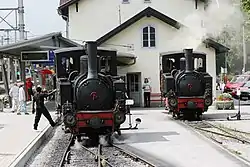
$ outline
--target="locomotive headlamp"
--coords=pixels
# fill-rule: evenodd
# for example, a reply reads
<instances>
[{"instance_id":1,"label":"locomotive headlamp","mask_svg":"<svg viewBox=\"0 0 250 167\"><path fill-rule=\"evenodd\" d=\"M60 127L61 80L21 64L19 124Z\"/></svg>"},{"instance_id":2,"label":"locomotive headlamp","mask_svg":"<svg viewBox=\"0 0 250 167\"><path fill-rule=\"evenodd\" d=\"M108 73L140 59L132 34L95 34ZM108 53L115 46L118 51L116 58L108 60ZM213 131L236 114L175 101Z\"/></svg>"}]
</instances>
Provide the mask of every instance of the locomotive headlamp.
<instances>
[{"instance_id":1,"label":"locomotive headlamp","mask_svg":"<svg viewBox=\"0 0 250 167\"><path fill-rule=\"evenodd\" d=\"M206 106L208 106L212 105L212 98L210 96L206 96L205 99L204 103L205 103Z\"/></svg>"},{"instance_id":2,"label":"locomotive headlamp","mask_svg":"<svg viewBox=\"0 0 250 167\"><path fill-rule=\"evenodd\" d=\"M69 113L64 116L64 120L63 120L65 125L68 127L74 127L76 124L77 123L75 115L71 113Z\"/></svg>"},{"instance_id":3,"label":"locomotive headlamp","mask_svg":"<svg viewBox=\"0 0 250 167\"><path fill-rule=\"evenodd\" d=\"M172 107L176 107L178 103L177 99L172 97L171 96L168 100L169 105Z\"/></svg>"},{"instance_id":4,"label":"locomotive headlamp","mask_svg":"<svg viewBox=\"0 0 250 167\"><path fill-rule=\"evenodd\" d=\"M115 123L118 124L122 124L125 120L125 114L120 112L116 112L118 113L115 113Z\"/></svg>"}]
</instances>

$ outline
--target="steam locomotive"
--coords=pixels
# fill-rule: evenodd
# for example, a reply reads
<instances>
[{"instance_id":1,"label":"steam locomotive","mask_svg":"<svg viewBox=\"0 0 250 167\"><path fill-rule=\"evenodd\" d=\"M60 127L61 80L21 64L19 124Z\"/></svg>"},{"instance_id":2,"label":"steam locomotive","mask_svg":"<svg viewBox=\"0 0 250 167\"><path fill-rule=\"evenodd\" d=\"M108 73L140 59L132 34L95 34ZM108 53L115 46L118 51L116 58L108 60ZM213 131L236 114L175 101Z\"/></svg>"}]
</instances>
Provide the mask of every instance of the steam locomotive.
<instances>
[{"instance_id":1,"label":"steam locomotive","mask_svg":"<svg viewBox=\"0 0 250 167\"><path fill-rule=\"evenodd\" d=\"M212 77L206 71L206 55L203 53L195 52L194 54L192 49L184 49L183 52L169 53L162 56L162 68L163 66L161 77L161 90L166 100L165 103L166 108L172 113L174 117L180 118L181 115L188 116L194 116L199 120L203 112L207 111L209 106L212 105ZM196 69L194 69L194 64L198 65Z\"/></svg>"},{"instance_id":2,"label":"steam locomotive","mask_svg":"<svg viewBox=\"0 0 250 167\"><path fill-rule=\"evenodd\" d=\"M126 94L125 82L117 75L116 56L116 51L98 48L97 47L97 43L91 41L86 43L85 47L80 47L60 49L55 51L55 55L57 80L57 89L59 90L56 96L57 98L57 108L63 117L63 122L66 129L80 140L81 140L81 136L87 136L94 142L98 142L99 138L99 135L106 135L110 136L115 130L120 135L120 126L125 122L128 106L133 104L133 100L127 99ZM104 67L102 71L100 67Z\"/></svg>"}]
</instances>

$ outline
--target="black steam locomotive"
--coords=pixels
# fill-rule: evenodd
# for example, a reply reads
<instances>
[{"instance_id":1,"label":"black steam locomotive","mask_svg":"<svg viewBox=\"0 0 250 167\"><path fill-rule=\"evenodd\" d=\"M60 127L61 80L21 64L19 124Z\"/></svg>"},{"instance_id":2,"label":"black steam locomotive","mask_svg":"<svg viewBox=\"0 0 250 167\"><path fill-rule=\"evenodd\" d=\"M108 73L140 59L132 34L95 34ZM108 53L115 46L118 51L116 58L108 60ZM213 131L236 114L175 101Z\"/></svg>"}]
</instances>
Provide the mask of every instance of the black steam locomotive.
<instances>
[{"instance_id":1,"label":"black steam locomotive","mask_svg":"<svg viewBox=\"0 0 250 167\"><path fill-rule=\"evenodd\" d=\"M78 141L83 135L87 136L95 142L97 142L99 135L110 135L116 131L120 134L120 125L124 123L126 119L127 105L132 105L134 100L128 100L126 96L125 82L117 74L116 57L117 52L115 51L104 49L97 49L97 42L87 42L85 47L68 48L55 51L56 57L57 86L59 91L57 95L58 109L62 114L65 127L69 132L78 137Z\"/></svg>"},{"instance_id":2,"label":"black steam locomotive","mask_svg":"<svg viewBox=\"0 0 250 167\"><path fill-rule=\"evenodd\" d=\"M212 78L206 71L206 55L202 53L193 53L193 49L184 49L184 51L180 53L170 53L162 56L162 66L163 68L161 78L161 89L164 96L166 100L165 103L166 109L173 113L173 117L178 116L179 118L181 114L195 116L199 119L203 112L207 111L209 106L212 105ZM198 64L195 70L194 68L194 63ZM193 61L196 60L196 62Z\"/></svg>"}]
</instances>

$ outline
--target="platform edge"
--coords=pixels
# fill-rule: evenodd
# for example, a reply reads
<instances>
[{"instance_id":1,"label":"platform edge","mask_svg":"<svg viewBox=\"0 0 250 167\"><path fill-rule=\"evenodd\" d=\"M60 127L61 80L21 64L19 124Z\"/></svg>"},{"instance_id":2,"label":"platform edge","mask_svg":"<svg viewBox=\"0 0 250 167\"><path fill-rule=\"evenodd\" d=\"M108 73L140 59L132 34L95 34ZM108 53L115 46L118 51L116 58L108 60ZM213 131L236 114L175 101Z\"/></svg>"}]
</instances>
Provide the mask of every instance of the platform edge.
<instances>
[{"instance_id":1,"label":"platform edge","mask_svg":"<svg viewBox=\"0 0 250 167\"><path fill-rule=\"evenodd\" d=\"M52 128L50 124L44 128L42 133L37 136L29 145L28 147L27 147L18 154L14 159L16 159L8 166L11 167L24 167L25 165L33 154L44 142L52 132L53 130L53 126ZM57 116L55 119L56 123L57 122L59 118Z\"/></svg>"},{"instance_id":2,"label":"platform edge","mask_svg":"<svg viewBox=\"0 0 250 167\"><path fill-rule=\"evenodd\" d=\"M233 157L239 162L244 163L240 165L242 165L242 167L247 166L245 167L250 167L250 163L243 158L240 157L231 152L227 149L221 145L212 140L208 138L200 132L195 130L188 126L183 122L177 120L173 120L177 122L176 123L185 128L195 135L201 139L206 142L215 149L220 152L223 153L223 152L227 154L228 156Z\"/></svg>"}]
</instances>

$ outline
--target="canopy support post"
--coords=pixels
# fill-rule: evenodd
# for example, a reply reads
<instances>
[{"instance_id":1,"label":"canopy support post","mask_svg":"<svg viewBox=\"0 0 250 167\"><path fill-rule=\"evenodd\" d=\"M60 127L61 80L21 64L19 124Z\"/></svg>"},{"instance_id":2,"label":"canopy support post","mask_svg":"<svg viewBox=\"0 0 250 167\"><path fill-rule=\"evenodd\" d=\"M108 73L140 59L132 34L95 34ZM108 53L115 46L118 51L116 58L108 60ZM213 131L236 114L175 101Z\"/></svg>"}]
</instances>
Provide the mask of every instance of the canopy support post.
<instances>
[{"instance_id":1,"label":"canopy support post","mask_svg":"<svg viewBox=\"0 0 250 167\"><path fill-rule=\"evenodd\" d=\"M11 109L12 105L12 100L10 96L9 95L9 88L8 81L8 77L5 66L3 55L0 55L0 58L3 75L3 78L5 89L6 92L8 97L9 102L9 106Z\"/></svg>"},{"instance_id":2,"label":"canopy support post","mask_svg":"<svg viewBox=\"0 0 250 167\"><path fill-rule=\"evenodd\" d=\"M21 80L24 84L24 89L26 93L25 94L27 100L27 98L26 83L26 77L25 66L25 62L23 62L19 59L20 66L20 70Z\"/></svg>"}]
</instances>

